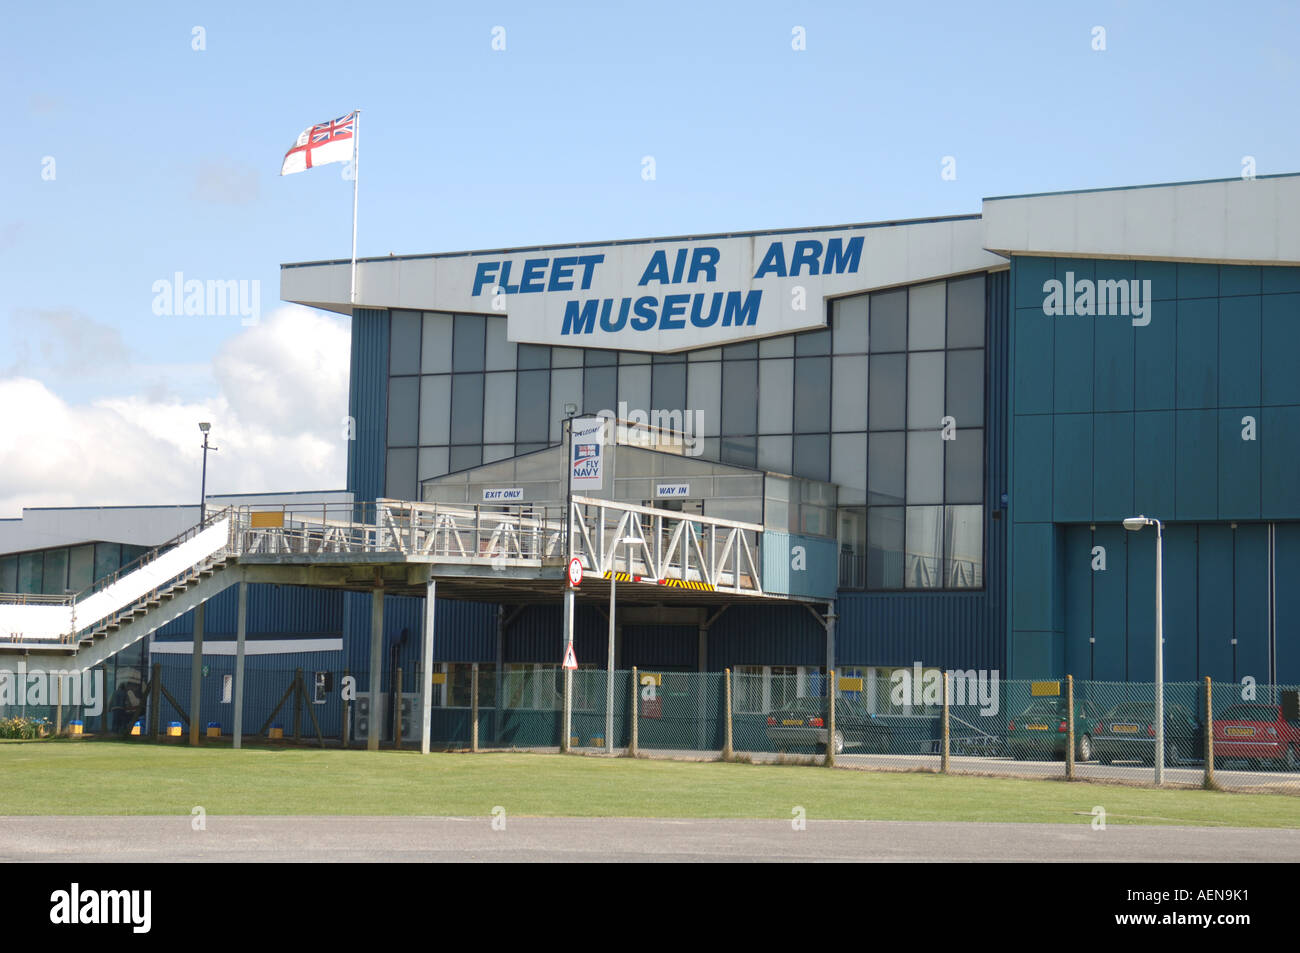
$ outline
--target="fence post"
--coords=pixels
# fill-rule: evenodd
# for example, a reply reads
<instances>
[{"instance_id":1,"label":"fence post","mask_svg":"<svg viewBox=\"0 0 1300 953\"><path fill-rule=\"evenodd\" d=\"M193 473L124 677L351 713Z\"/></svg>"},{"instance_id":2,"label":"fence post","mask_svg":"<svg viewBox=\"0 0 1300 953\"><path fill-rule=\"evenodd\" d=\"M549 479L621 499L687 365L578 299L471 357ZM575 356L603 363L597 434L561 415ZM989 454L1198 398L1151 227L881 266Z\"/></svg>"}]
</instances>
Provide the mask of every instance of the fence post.
<instances>
[{"instance_id":1,"label":"fence post","mask_svg":"<svg viewBox=\"0 0 1300 953\"><path fill-rule=\"evenodd\" d=\"M834 669L829 669L828 674L828 715L825 766L830 767L835 767L836 703L836 685L837 681Z\"/></svg>"},{"instance_id":2,"label":"fence post","mask_svg":"<svg viewBox=\"0 0 1300 953\"><path fill-rule=\"evenodd\" d=\"M725 687L725 735L723 757L723 761L730 761L733 757L733 731L731 670L727 667L724 671Z\"/></svg>"},{"instance_id":3,"label":"fence post","mask_svg":"<svg viewBox=\"0 0 1300 953\"><path fill-rule=\"evenodd\" d=\"M572 723L572 670L564 667L563 672L564 691L562 723L562 732L560 742L560 753L569 753Z\"/></svg>"},{"instance_id":4,"label":"fence post","mask_svg":"<svg viewBox=\"0 0 1300 953\"><path fill-rule=\"evenodd\" d=\"M161 664L156 662L152 664L149 731L152 737L156 739L159 731L161 692Z\"/></svg>"},{"instance_id":5,"label":"fence post","mask_svg":"<svg viewBox=\"0 0 1300 953\"><path fill-rule=\"evenodd\" d=\"M640 685L637 667L633 666L631 670L632 676L630 736L629 755L633 757L638 757L638 742L639 722L638 724Z\"/></svg>"},{"instance_id":6,"label":"fence post","mask_svg":"<svg viewBox=\"0 0 1300 953\"><path fill-rule=\"evenodd\" d=\"M400 750L402 745L403 731L402 710L401 706L403 691L403 674L402 669L399 665L395 670L395 699L394 706L395 726L394 747Z\"/></svg>"},{"instance_id":7,"label":"fence post","mask_svg":"<svg viewBox=\"0 0 1300 953\"><path fill-rule=\"evenodd\" d=\"M479 663L475 662L472 664L471 677L471 752L479 752L479 693L478 689L479 683Z\"/></svg>"},{"instance_id":8,"label":"fence post","mask_svg":"<svg viewBox=\"0 0 1300 953\"><path fill-rule=\"evenodd\" d=\"M1067 693L1067 710L1066 714L1067 724L1066 771L1067 780L1075 780L1075 720L1074 715L1075 711L1074 688L1072 675L1067 675L1066 681Z\"/></svg>"},{"instance_id":9,"label":"fence post","mask_svg":"<svg viewBox=\"0 0 1300 953\"><path fill-rule=\"evenodd\" d=\"M343 680L340 687L342 702L341 746L345 749L349 747L350 735L349 729L350 701L349 695L346 689L350 675L350 669L345 668L343 672Z\"/></svg>"},{"instance_id":10,"label":"fence post","mask_svg":"<svg viewBox=\"0 0 1300 953\"><path fill-rule=\"evenodd\" d=\"M62 735L62 695L63 677L62 673L58 673L55 678L56 688L56 737Z\"/></svg>"},{"instance_id":11,"label":"fence post","mask_svg":"<svg viewBox=\"0 0 1300 953\"><path fill-rule=\"evenodd\" d=\"M1208 789L1215 789L1217 785L1215 780L1214 765L1213 724L1212 687L1211 676L1205 676L1205 690L1206 702L1204 723L1205 741L1205 764L1203 786Z\"/></svg>"},{"instance_id":12,"label":"fence post","mask_svg":"<svg viewBox=\"0 0 1300 953\"><path fill-rule=\"evenodd\" d=\"M942 685L943 690L942 701L941 763L941 773L949 774L950 746L950 710L949 687L949 673L944 670Z\"/></svg>"},{"instance_id":13,"label":"fence post","mask_svg":"<svg viewBox=\"0 0 1300 953\"><path fill-rule=\"evenodd\" d=\"M293 737L295 742L300 741L301 734L302 710L304 701L303 678L303 671L300 667L295 672L295 691Z\"/></svg>"}]
</instances>

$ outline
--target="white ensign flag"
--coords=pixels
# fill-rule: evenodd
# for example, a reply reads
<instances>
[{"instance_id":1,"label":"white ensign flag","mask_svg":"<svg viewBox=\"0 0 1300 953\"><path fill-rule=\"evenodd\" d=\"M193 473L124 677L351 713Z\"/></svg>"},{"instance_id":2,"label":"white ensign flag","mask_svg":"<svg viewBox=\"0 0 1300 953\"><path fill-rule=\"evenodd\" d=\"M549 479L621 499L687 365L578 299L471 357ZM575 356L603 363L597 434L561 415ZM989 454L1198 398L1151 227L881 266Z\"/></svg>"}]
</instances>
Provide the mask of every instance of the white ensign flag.
<instances>
[{"instance_id":1,"label":"white ensign flag","mask_svg":"<svg viewBox=\"0 0 1300 953\"><path fill-rule=\"evenodd\" d=\"M356 111L343 116L312 126L302 132L285 156L282 164L281 175L296 173L328 163L350 161L354 156L354 139L356 131Z\"/></svg>"}]
</instances>

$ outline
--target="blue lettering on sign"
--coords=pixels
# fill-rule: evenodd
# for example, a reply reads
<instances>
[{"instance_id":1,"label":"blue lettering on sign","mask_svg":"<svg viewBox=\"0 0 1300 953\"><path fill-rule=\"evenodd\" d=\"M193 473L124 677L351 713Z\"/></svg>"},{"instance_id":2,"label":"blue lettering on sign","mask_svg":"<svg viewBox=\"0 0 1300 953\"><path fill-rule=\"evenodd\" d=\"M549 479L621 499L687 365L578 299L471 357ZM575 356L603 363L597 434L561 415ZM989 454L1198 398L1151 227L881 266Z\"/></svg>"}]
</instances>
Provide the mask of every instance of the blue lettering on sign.
<instances>
[{"instance_id":1,"label":"blue lettering on sign","mask_svg":"<svg viewBox=\"0 0 1300 953\"><path fill-rule=\"evenodd\" d=\"M711 282L716 280L716 265L720 258L720 252L716 247L702 246L691 249L682 248L677 250L674 265L670 275L666 251L661 249L654 252L638 283L642 288L653 281L662 284L677 284L682 282L684 272L688 283L694 283L704 274L704 280ZM689 253L689 268L686 267Z\"/></svg>"},{"instance_id":2,"label":"blue lettering on sign","mask_svg":"<svg viewBox=\"0 0 1300 953\"><path fill-rule=\"evenodd\" d=\"M788 269L783 242L772 242L765 253L754 276L755 280L770 275L778 277L795 277L800 275L806 265L809 275L855 273L859 268L864 239L861 235L849 240L847 249L840 238L829 239L824 249L824 262L822 242L814 240L800 240L795 243Z\"/></svg>"},{"instance_id":3,"label":"blue lettering on sign","mask_svg":"<svg viewBox=\"0 0 1300 953\"><path fill-rule=\"evenodd\" d=\"M562 330L562 335L575 334L589 334L593 331L597 313L597 301L593 299L584 303L579 312L579 302L574 300L567 301Z\"/></svg>"},{"instance_id":4,"label":"blue lettering on sign","mask_svg":"<svg viewBox=\"0 0 1300 953\"><path fill-rule=\"evenodd\" d=\"M739 291L667 295L663 300L661 309L658 297L648 295L637 298L576 300L566 301L561 335L584 335L594 333L598 321L601 330L610 333L618 332L627 326L636 331L648 331L657 327L662 330L676 330L685 328L689 309L689 321L695 327L710 327L716 324L721 316L722 327L752 327L756 325L761 305L762 289L746 292ZM709 304L708 313L703 312L706 300Z\"/></svg>"},{"instance_id":5,"label":"blue lettering on sign","mask_svg":"<svg viewBox=\"0 0 1300 953\"><path fill-rule=\"evenodd\" d=\"M590 289L594 276L594 267L604 261L604 254L582 256L526 259L522 264L522 274L518 286L511 285L509 281L513 263L508 260L490 260L478 262L471 295L477 297L486 289L493 291L499 286L505 294L573 291L573 269L581 268L580 290Z\"/></svg>"}]
</instances>

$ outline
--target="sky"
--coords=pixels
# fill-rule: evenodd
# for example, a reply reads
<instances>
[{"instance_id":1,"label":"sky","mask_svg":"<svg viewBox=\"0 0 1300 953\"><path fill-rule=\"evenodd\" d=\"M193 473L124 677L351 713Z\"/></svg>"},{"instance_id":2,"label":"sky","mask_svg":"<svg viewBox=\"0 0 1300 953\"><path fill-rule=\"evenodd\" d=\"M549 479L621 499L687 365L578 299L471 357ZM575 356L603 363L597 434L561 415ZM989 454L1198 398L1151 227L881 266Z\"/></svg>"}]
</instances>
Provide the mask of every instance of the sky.
<instances>
[{"instance_id":1,"label":"sky","mask_svg":"<svg viewBox=\"0 0 1300 953\"><path fill-rule=\"evenodd\" d=\"M279 263L345 258L350 254L352 184L342 163L279 177L281 158L304 127L361 108L358 250L361 257L971 214L987 196L1240 176L1249 156L1257 175L1300 171L1296 94L1300 79L1300 4L1263 2L1239 10L1201 2L835 3L259 3L24 3L7 7L0 39L0 84L10 105L0 162L0 518L18 516L22 507L197 502L202 420L213 422L209 493L341 488L345 484L348 319L279 302ZM248 315L172 315L159 305L155 285L182 279L243 283Z\"/></svg>"}]
</instances>

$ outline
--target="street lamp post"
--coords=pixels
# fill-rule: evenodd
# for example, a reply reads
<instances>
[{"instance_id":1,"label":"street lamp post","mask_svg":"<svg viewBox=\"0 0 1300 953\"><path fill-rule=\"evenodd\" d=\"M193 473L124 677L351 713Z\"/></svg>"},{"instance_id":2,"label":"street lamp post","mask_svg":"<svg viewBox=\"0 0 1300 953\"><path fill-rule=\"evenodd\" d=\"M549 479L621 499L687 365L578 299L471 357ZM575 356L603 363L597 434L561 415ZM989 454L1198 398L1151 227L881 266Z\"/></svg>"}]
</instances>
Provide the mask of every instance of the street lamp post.
<instances>
[{"instance_id":1,"label":"street lamp post","mask_svg":"<svg viewBox=\"0 0 1300 953\"><path fill-rule=\"evenodd\" d=\"M1140 516L1124 519L1123 524L1126 530L1136 532L1149 525L1156 527L1155 629L1155 687L1154 714L1155 748L1153 757L1154 767L1154 781L1156 785L1163 784L1164 752L1163 661L1163 622L1162 525L1160 520Z\"/></svg>"},{"instance_id":2,"label":"street lamp post","mask_svg":"<svg viewBox=\"0 0 1300 953\"><path fill-rule=\"evenodd\" d=\"M209 434L211 426L210 422L200 422L198 426L203 435L203 457L201 483L200 514L200 527L206 519L206 468L208 450L217 451L217 447L209 445Z\"/></svg>"},{"instance_id":3,"label":"street lamp post","mask_svg":"<svg viewBox=\"0 0 1300 953\"><path fill-rule=\"evenodd\" d=\"M607 753L613 753L614 672L615 656L616 569L617 565L616 560L612 559L610 565L610 594L607 655L607 699L605 745ZM617 542L629 547L640 542L639 538L632 536L625 536ZM632 557L630 547L626 556L627 571L631 579Z\"/></svg>"}]
</instances>

